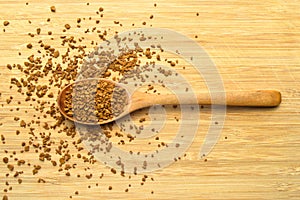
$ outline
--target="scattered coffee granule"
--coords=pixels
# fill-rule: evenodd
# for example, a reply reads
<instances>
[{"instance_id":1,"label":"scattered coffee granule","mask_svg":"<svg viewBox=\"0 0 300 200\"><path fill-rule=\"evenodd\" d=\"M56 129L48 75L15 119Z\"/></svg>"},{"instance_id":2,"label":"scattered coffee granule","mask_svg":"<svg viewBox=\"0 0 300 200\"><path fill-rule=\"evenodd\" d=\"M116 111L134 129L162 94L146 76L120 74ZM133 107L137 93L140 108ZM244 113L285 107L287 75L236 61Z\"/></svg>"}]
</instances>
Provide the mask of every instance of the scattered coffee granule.
<instances>
[{"instance_id":1,"label":"scattered coffee granule","mask_svg":"<svg viewBox=\"0 0 300 200\"><path fill-rule=\"evenodd\" d=\"M112 186L109 186L108 189L111 190L112 190Z\"/></svg>"},{"instance_id":2,"label":"scattered coffee granule","mask_svg":"<svg viewBox=\"0 0 300 200\"><path fill-rule=\"evenodd\" d=\"M101 6L99 9L100 12L103 12L104 10Z\"/></svg>"},{"instance_id":3,"label":"scattered coffee granule","mask_svg":"<svg viewBox=\"0 0 300 200\"><path fill-rule=\"evenodd\" d=\"M24 127L25 129L26 125L26 124L24 120L21 120L20 123L20 127Z\"/></svg>"},{"instance_id":4,"label":"scattered coffee granule","mask_svg":"<svg viewBox=\"0 0 300 200\"><path fill-rule=\"evenodd\" d=\"M56 12L56 7L55 6L51 6L50 8L51 12Z\"/></svg>"},{"instance_id":5,"label":"scattered coffee granule","mask_svg":"<svg viewBox=\"0 0 300 200\"><path fill-rule=\"evenodd\" d=\"M113 174L116 174L116 169L112 168L111 171Z\"/></svg>"},{"instance_id":6,"label":"scattered coffee granule","mask_svg":"<svg viewBox=\"0 0 300 200\"><path fill-rule=\"evenodd\" d=\"M53 56L54 58L58 58L60 54L58 50L56 50L53 54Z\"/></svg>"},{"instance_id":7,"label":"scattered coffee granule","mask_svg":"<svg viewBox=\"0 0 300 200\"><path fill-rule=\"evenodd\" d=\"M5 158L4 156L3 161L6 165L7 164L9 160L6 156Z\"/></svg>"},{"instance_id":8,"label":"scattered coffee granule","mask_svg":"<svg viewBox=\"0 0 300 200\"><path fill-rule=\"evenodd\" d=\"M38 35L41 33L41 29L39 28L38 29L37 27L36 32Z\"/></svg>"},{"instance_id":9,"label":"scattered coffee granule","mask_svg":"<svg viewBox=\"0 0 300 200\"><path fill-rule=\"evenodd\" d=\"M28 45L27 43L27 48L30 49L34 46L30 43Z\"/></svg>"},{"instance_id":10,"label":"scattered coffee granule","mask_svg":"<svg viewBox=\"0 0 300 200\"><path fill-rule=\"evenodd\" d=\"M13 67L9 64L7 64L7 67L10 71L12 68Z\"/></svg>"},{"instance_id":11,"label":"scattered coffee granule","mask_svg":"<svg viewBox=\"0 0 300 200\"><path fill-rule=\"evenodd\" d=\"M152 15L151 14L149 18L152 19L153 19L154 16Z\"/></svg>"},{"instance_id":12,"label":"scattered coffee granule","mask_svg":"<svg viewBox=\"0 0 300 200\"><path fill-rule=\"evenodd\" d=\"M69 24L65 24L65 28L68 29L72 28L71 27Z\"/></svg>"},{"instance_id":13,"label":"scattered coffee granule","mask_svg":"<svg viewBox=\"0 0 300 200\"><path fill-rule=\"evenodd\" d=\"M18 160L18 164L17 162L18 166L24 165L25 164L25 160Z\"/></svg>"},{"instance_id":14,"label":"scattered coffee granule","mask_svg":"<svg viewBox=\"0 0 300 200\"><path fill-rule=\"evenodd\" d=\"M87 174L86 177L87 179L91 179L93 176L93 174Z\"/></svg>"},{"instance_id":15,"label":"scattered coffee granule","mask_svg":"<svg viewBox=\"0 0 300 200\"><path fill-rule=\"evenodd\" d=\"M2 199L3 200L8 200L8 196L6 195L4 195Z\"/></svg>"},{"instance_id":16,"label":"scattered coffee granule","mask_svg":"<svg viewBox=\"0 0 300 200\"><path fill-rule=\"evenodd\" d=\"M46 181L44 179L40 178L39 178L37 182L40 183L46 183Z\"/></svg>"},{"instance_id":17,"label":"scattered coffee granule","mask_svg":"<svg viewBox=\"0 0 300 200\"><path fill-rule=\"evenodd\" d=\"M146 119L145 117L142 118L138 121L141 123L147 120Z\"/></svg>"},{"instance_id":18,"label":"scattered coffee granule","mask_svg":"<svg viewBox=\"0 0 300 200\"><path fill-rule=\"evenodd\" d=\"M53 92L50 92L48 95L49 98L53 98L54 96Z\"/></svg>"},{"instance_id":19,"label":"scattered coffee granule","mask_svg":"<svg viewBox=\"0 0 300 200\"><path fill-rule=\"evenodd\" d=\"M14 170L14 166L12 164L8 164L7 167L10 171L13 171Z\"/></svg>"},{"instance_id":20,"label":"scattered coffee granule","mask_svg":"<svg viewBox=\"0 0 300 200\"><path fill-rule=\"evenodd\" d=\"M7 104L10 104L12 100L10 99L8 99L6 100Z\"/></svg>"},{"instance_id":21,"label":"scattered coffee granule","mask_svg":"<svg viewBox=\"0 0 300 200\"><path fill-rule=\"evenodd\" d=\"M8 26L10 24L9 21L4 21L3 24L4 26Z\"/></svg>"}]
</instances>

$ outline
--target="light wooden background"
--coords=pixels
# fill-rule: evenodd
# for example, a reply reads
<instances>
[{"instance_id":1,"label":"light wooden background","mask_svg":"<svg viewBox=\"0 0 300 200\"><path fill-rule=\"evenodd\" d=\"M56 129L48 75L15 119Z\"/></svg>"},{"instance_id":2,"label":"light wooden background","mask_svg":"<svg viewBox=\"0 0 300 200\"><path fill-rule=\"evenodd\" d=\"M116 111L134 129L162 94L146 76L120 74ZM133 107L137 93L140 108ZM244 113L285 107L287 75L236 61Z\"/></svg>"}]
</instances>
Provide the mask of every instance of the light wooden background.
<instances>
[{"instance_id":1,"label":"light wooden background","mask_svg":"<svg viewBox=\"0 0 300 200\"><path fill-rule=\"evenodd\" d=\"M93 1L75 3L69 0L42 1L28 0L29 5L25 5L26 1L0 0L1 11L0 18L0 51L1 103L6 106L0 108L0 133L6 136L6 145L0 144L0 195L4 195L5 181L9 181L13 189L7 193L9 199L68 199L71 194L74 199L247 199L300 199L300 80L300 1L294 0L237 1L233 0L223 1L219 0L207 1L160 0L154 1ZM203 123L194 142L187 152L187 157L160 171L149 175L155 179L154 183L148 180L144 186L140 185L141 176L136 176L129 180L113 174L100 162L91 166L80 162L79 167L71 172L72 176L67 177L49 164L44 164L38 161L38 154L31 152L20 154L22 141L27 141L26 131L19 136L15 136L15 130L19 128L19 123L12 120L15 115L25 118L30 118L31 108L26 104L22 104L20 112L9 111L17 106L17 101L13 101L10 105L6 105L6 100L11 95L18 99L23 99L14 89L9 89L9 78L22 75L16 71L10 71L5 67L7 63L22 63L30 53L25 44L38 40L27 36L27 32L34 32L36 27L52 30L55 37L59 35L65 23L75 24L77 17L95 16L95 12L101 5L104 9L105 17L99 25L119 32L131 29L131 24L135 23L137 27L147 27L151 24L155 27L169 28L195 39L204 48L214 61L224 81L227 90L276 89L281 91L283 97L281 106L276 109L229 108L221 138L205 162L197 156L209 123L209 114L204 114ZM6 155L3 150L17 151L17 157L43 167L36 177L31 174L32 167L24 166L18 169L24 171L22 184L18 184L16 179L4 176L8 171L1 158ZM76 140L63 135L52 131L53 140ZM90 172L97 174L105 173L105 177L101 180L96 177L89 179L83 177ZM6 33L2 32L4 19L10 21L10 25L5 27ZM47 182L43 184L36 183L39 177L44 178ZM57 13L51 13L49 7L55 4ZM77 35L83 34L71 28L70 33ZM123 27L113 24L114 20L122 22ZM124 192L129 184L133 184L128 193ZM49 16L53 20L51 24L45 22ZM48 40L48 36L44 34L39 37ZM107 188L110 184L114 188L110 192ZM86 27L93 23L88 21L84 23ZM83 178L77 178L76 174L81 174ZM150 14L154 15L153 20L149 19ZM143 21L147 22L147 26L142 26ZM171 130L164 134L173 134ZM75 195L74 191L79 191L79 195ZM91 36L84 36L92 41ZM188 76L193 80L193 73ZM74 148L72 154L78 153ZM32 20L32 24L28 24L28 20ZM85 167L91 167L86 172ZM24 113L27 109L29 114ZM20 50L22 55L18 56Z\"/></svg>"}]
</instances>

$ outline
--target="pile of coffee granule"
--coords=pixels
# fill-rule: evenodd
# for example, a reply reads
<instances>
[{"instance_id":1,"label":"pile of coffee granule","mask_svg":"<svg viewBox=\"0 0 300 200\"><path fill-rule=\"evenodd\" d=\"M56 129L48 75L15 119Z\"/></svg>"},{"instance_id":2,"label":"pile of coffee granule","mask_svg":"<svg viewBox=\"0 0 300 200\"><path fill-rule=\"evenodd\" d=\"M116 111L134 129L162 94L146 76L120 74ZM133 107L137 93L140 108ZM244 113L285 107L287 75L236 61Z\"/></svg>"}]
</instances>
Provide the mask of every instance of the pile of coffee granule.
<instances>
[{"instance_id":1,"label":"pile of coffee granule","mask_svg":"<svg viewBox=\"0 0 300 200\"><path fill-rule=\"evenodd\" d=\"M125 108L128 103L128 98L126 90L117 85L110 81L98 80L92 80L80 81L75 83L66 93L64 104L64 110L67 115L74 118L78 121L82 122L95 123L104 121L112 119L123 113Z\"/></svg>"}]
</instances>

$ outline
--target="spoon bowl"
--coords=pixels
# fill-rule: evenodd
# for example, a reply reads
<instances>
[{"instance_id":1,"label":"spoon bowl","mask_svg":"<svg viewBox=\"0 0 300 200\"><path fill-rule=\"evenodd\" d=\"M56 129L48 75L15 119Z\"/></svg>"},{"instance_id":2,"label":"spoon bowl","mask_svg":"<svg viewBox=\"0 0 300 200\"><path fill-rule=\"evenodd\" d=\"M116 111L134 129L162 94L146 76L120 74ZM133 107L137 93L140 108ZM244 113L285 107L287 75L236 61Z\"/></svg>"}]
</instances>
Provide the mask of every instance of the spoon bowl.
<instances>
[{"instance_id":1,"label":"spoon bowl","mask_svg":"<svg viewBox=\"0 0 300 200\"><path fill-rule=\"evenodd\" d=\"M104 124L112 122L128 114L128 109L130 106L130 101L129 94L125 87L120 84L113 81L106 79L100 78L94 79L96 78L92 78L90 79L86 79L77 81L64 87L59 94L57 101L58 106L59 110L64 117L71 121L73 121L77 123L88 125L93 125ZM76 117L68 115L68 113L66 111L66 102L68 93L73 93L72 96L75 94L76 96L76 93L72 92L72 88L77 84L83 83L90 84L88 83L94 81L102 81L113 84L118 87L123 89L126 91L127 99L129 100L127 105L124 108L124 112L122 112L122 113L104 121L94 122L81 121L77 119L76 118Z\"/></svg>"}]
</instances>

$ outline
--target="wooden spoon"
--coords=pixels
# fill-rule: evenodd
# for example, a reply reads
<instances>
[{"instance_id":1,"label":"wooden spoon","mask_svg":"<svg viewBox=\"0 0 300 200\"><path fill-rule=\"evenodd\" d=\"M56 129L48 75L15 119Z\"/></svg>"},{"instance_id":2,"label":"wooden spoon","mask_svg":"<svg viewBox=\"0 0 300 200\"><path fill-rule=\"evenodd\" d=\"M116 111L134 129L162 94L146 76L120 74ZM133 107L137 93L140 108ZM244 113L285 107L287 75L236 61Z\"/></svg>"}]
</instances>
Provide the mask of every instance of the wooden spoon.
<instances>
[{"instance_id":1,"label":"wooden spoon","mask_svg":"<svg viewBox=\"0 0 300 200\"><path fill-rule=\"evenodd\" d=\"M178 97L174 94L159 94L161 95L147 93L136 91L129 97L129 103L125 109L125 111L119 115L111 119L105 121L101 121L97 123L91 123L79 121L67 115L65 111L65 106L66 92L70 90L71 86L79 82L94 80L92 79L87 79L85 80L78 81L65 87L60 93L58 97L58 106L60 111L67 119L83 124L90 125L105 124L116 120L136 110L158 104L163 105L174 105L179 104ZM271 90L255 90L253 91L236 91L226 92L226 98L225 103L223 99L225 93L214 93L214 99L213 103L217 105L237 106L256 107L274 107L278 106L281 102L281 94L279 91ZM211 105L212 103L211 97L209 93L198 93L194 95L196 95L198 105ZM195 103L193 99L188 97L181 99L180 104L185 104L187 105ZM124 88L121 84L105 79L100 79L97 80L101 80L113 83L120 87ZM184 93L183 97L188 95Z\"/></svg>"}]
</instances>

